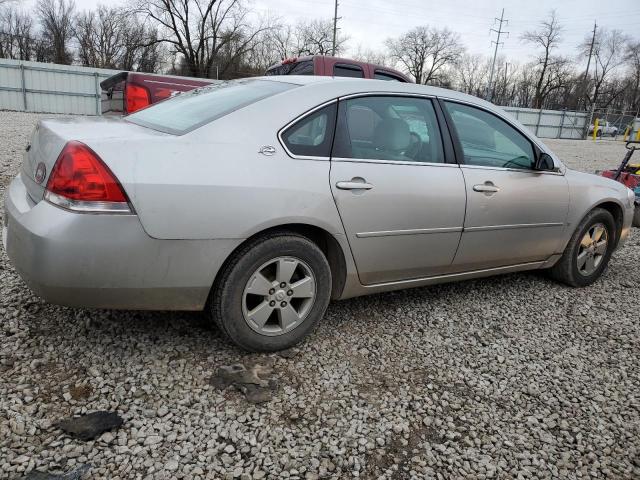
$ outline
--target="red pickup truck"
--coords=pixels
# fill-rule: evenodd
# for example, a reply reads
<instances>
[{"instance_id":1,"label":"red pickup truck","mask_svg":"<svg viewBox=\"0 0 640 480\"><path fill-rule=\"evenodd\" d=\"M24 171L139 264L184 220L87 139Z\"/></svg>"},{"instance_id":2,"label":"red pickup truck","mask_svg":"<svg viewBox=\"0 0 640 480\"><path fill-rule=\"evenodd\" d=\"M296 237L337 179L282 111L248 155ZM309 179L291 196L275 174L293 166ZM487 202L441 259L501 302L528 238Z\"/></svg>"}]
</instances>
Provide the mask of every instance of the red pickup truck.
<instances>
[{"instance_id":1,"label":"red pickup truck","mask_svg":"<svg viewBox=\"0 0 640 480\"><path fill-rule=\"evenodd\" d=\"M348 77L374 79L404 82L411 82L411 80L405 75L396 70L387 67L349 59L318 55L314 55L287 59L268 68L264 75L308 75Z\"/></svg>"},{"instance_id":2,"label":"red pickup truck","mask_svg":"<svg viewBox=\"0 0 640 480\"><path fill-rule=\"evenodd\" d=\"M215 82L215 80L197 78L130 72L121 72L100 82L102 90L101 100L102 114L125 115L167 98L178 92L186 91ZM287 59L268 68L264 75L307 75L336 76L384 80L404 82L412 82L407 76L393 69L373 64L342 58L317 55Z\"/></svg>"}]
</instances>

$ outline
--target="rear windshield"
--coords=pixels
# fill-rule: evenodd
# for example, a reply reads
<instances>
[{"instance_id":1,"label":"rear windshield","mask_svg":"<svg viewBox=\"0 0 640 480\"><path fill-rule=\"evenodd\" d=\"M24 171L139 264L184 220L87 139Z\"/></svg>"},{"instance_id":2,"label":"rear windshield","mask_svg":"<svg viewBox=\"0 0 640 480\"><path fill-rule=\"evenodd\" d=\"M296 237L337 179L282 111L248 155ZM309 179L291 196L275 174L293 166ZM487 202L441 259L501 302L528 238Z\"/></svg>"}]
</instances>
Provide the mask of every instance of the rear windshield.
<instances>
[{"instance_id":1,"label":"rear windshield","mask_svg":"<svg viewBox=\"0 0 640 480\"><path fill-rule=\"evenodd\" d=\"M242 79L209 85L185 92L165 101L153 105L128 116L126 120L142 126L168 133L180 135L200 127L234 111L263 99L296 87L298 85L287 83L264 80Z\"/></svg>"},{"instance_id":2,"label":"rear windshield","mask_svg":"<svg viewBox=\"0 0 640 480\"><path fill-rule=\"evenodd\" d=\"M303 61L278 65L270 68L266 71L265 75L313 75L314 71L313 60L306 60L308 61Z\"/></svg>"}]
</instances>

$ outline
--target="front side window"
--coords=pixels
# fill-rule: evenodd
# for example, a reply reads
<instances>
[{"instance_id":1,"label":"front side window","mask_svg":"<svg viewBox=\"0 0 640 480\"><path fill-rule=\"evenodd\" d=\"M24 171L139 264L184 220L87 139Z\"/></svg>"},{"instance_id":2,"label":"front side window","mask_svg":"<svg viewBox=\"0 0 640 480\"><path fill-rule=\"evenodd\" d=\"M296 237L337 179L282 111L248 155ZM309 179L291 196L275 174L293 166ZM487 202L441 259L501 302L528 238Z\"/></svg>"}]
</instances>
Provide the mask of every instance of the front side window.
<instances>
[{"instance_id":1,"label":"front side window","mask_svg":"<svg viewBox=\"0 0 640 480\"><path fill-rule=\"evenodd\" d=\"M281 136L283 141L287 148L292 154L302 156L329 157L333 138L336 113L336 104L333 103L303 118L286 129Z\"/></svg>"},{"instance_id":2,"label":"front side window","mask_svg":"<svg viewBox=\"0 0 640 480\"><path fill-rule=\"evenodd\" d=\"M435 112L431 100L417 97L383 96L369 96L350 99L341 102L334 154L335 157L432 163L445 163L441 136Z\"/></svg>"},{"instance_id":3,"label":"front side window","mask_svg":"<svg viewBox=\"0 0 640 480\"><path fill-rule=\"evenodd\" d=\"M534 147L526 137L499 117L478 108L452 102L445 102L446 108L451 117L463 149L465 164L492 167L524 169L532 169L535 161Z\"/></svg>"},{"instance_id":4,"label":"front side window","mask_svg":"<svg viewBox=\"0 0 640 480\"><path fill-rule=\"evenodd\" d=\"M338 64L334 66L333 75L337 77L346 77L363 78L364 74L361 67L356 65L340 65Z\"/></svg>"}]
</instances>

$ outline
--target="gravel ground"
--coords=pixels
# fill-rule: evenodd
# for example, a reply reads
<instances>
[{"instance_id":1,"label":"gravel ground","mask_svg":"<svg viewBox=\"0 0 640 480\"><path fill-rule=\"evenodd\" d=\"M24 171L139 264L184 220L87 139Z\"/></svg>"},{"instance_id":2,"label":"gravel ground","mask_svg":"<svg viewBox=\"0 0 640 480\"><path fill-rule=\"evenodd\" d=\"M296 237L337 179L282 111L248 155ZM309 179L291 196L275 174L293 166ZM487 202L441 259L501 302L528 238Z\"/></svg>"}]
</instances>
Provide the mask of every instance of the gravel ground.
<instances>
[{"instance_id":1,"label":"gravel ground","mask_svg":"<svg viewBox=\"0 0 640 480\"><path fill-rule=\"evenodd\" d=\"M640 316L637 302L640 285L640 234L636 229L627 245L616 253L605 276L593 287L569 289L533 272L391 293L333 303L317 332L298 349L283 355L251 355L230 346L199 314L71 310L46 304L30 293L0 250L0 478L21 478L28 471L70 472L82 465L91 465L87 478L127 479L140 478L397 478L640 478ZM232 388L222 391L209 382L219 366L237 363L262 366L278 384L272 401L256 406ZM38 115L0 112L0 190L16 175L24 143ZM625 151L619 142L548 141L570 166L588 171L616 164ZM90 441L74 440L54 426L59 419L97 410L116 411L125 421L121 427Z\"/></svg>"}]
</instances>

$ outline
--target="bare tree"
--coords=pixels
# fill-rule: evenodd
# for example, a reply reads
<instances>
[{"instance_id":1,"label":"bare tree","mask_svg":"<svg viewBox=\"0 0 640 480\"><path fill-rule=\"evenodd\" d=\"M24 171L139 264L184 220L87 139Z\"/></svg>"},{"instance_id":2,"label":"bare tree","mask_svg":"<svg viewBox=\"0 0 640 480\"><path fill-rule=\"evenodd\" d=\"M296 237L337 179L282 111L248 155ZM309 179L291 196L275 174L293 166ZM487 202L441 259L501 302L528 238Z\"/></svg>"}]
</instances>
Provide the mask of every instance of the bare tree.
<instances>
[{"instance_id":1,"label":"bare tree","mask_svg":"<svg viewBox=\"0 0 640 480\"><path fill-rule=\"evenodd\" d=\"M294 50L297 55L329 55L332 53L333 37L333 24L331 20L312 20L298 23L296 26L294 36L295 45ZM345 44L348 39L344 36L339 34L336 39L336 54L340 53L344 50Z\"/></svg>"},{"instance_id":2,"label":"bare tree","mask_svg":"<svg viewBox=\"0 0 640 480\"><path fill-rule=\"evenodd\" d=\"M146 26L135 16L131 16L123 23L122 36L123 48L119 63L119 68L124 70L157 73L163 68L167 54L165 46L159 39L158 29L154 26Z\"/></svg>"},{"instance_id":3,"label":"bare tree","mask_svg":"<svg viewBox=\"0 0 640 480\"><path fill-rule=\"evenodd\" d=\"M74 34L75 4L73 0L38 0L36 7L36 13L40 23L43 47L46 52L47 61L62 64L70 64L73 59L70 43Z\"/></svg>"},{"instance_id":4,"label":"bare tree","mask_svg":"<svg viewBox=\"0 0 640 480\"><path fill-rule=\"evenodd\" d=\"M488 78L488 73L489 69L488 60L486 56L475 54L463 54L456 63L454 69L457 77L458 87L462 92L478 96L482 96L484 92Z\"/></svg>"},{"instance_id":5,"label":"bare tree","mask_svg":"<svg viewBox=\"0 0 640 480\"><path fill-rule=\"evenodd\" d=\"M76 25L75 34L78 44L78 56L82 65L103 68L116 68L123 53L123 37L124 29L127 23L127 14L120 9L112 7L99 6L97 10L84 12L78 15Z\"/></svg>"},{"instance_id":6,"label":"bare tree","mask_svg":"<svg viewBox=\"0 0 640 480\"><path fill-rule=\"evenodd\" d=\"M536 47L540 48L540 52L537 56L536 60L532 65L536 72L537 79L535 85L535 91L532 104L533 108L542 108L545 98L553 91L563 86L561 82L564 78L564 74L567 64L567 60L553 54L561 40L562 28L557 18L555 11L552 10L549 14L548 18L542 21L539 29L532 31L525 32L522 37L522 40Z\"/></svg>"},{"instance_id":7,"label":"bare tree","mask_svg":"<svg viewBox=\"0 0 640 480\"><path fill-rule=\"evenodd\" d=\"M10 5L6 4L0 11L0 58L6 58L24 60L30 60L33 54L33 51L35 39L33 35L33 22L31 16L24 12L14 5Z\"/></svg>"},{"instance_id":8,"label":"bare tree","mask_svg":"<svg viewBox=\"0 0 640 480\"><path fill-rule=\"evenodd\" d=\"M415 28L397 39L388 39L386 45L392 58L403 66L405 70L415 78L416 82L424 84L435 81L438 74L445 66L456 62L463 53L464 49L460 42L458 35L446 28L440 29L425 26Z\"/></svg>"},{"instance_id":9,"label":"bare tree","mask_svg":"<svg viewBox=\"0 0 640 480\"><path fill-rule=\"evenodd\" d=\"M183 57L185 70L188 75L202 77L211 76L214 65L221 71L225 71L229 64L217 64L224 56L229 62L245 54L257 35L264 30L264 26L251 24L249 20L249 12L244 6L241 0L138 0L137 10L158 25L159 29L158 41L169 45L172 50ZM225 53L231 45L234 50L231 55Z\"/></svg>"},{"instance_id":10,"label":"bare tree","mask_svg":"<svg viewBox=\"0 0 640 480\"><path fill-rule=\"evenodd\" d=\"M617 70L626 61L625 53L629 38L621 30L607 30L601 29L596 35L596 39L593 50L594 64L594 72L591 76L591 94L587 93L587 97L590 104L596 104L600 107L606 107L621 93L624 86L615 82L610 82L611 74ZM581 46L583 53L587 51L589 45L584 42Z\"/></svg>"},{"instance_id":11,"label":"bare tree","mask_svg":"<svg viewBox=\"0 0 640 480\"><path fill-rule=\"evenodd\" d=\"M640 110L640 41L630 41L628 45L625 57L629 70L627 81L628 85L627 93L628 97L628 106L632 109L636 111Z\"/></svg>"},{"instance_id":12,"label":"bare tree","mask_svg":"<svg viewBox=\"0 0 640 480\"><path fill-rule=\"evenodd\" d=\"M354 59L365 62L383 66L389 66L393 63L387 54L383 51L378 51L368 48L367 48L362 45L358 45L357 49L353 56Z\"/></svg>"}]
</instances>

